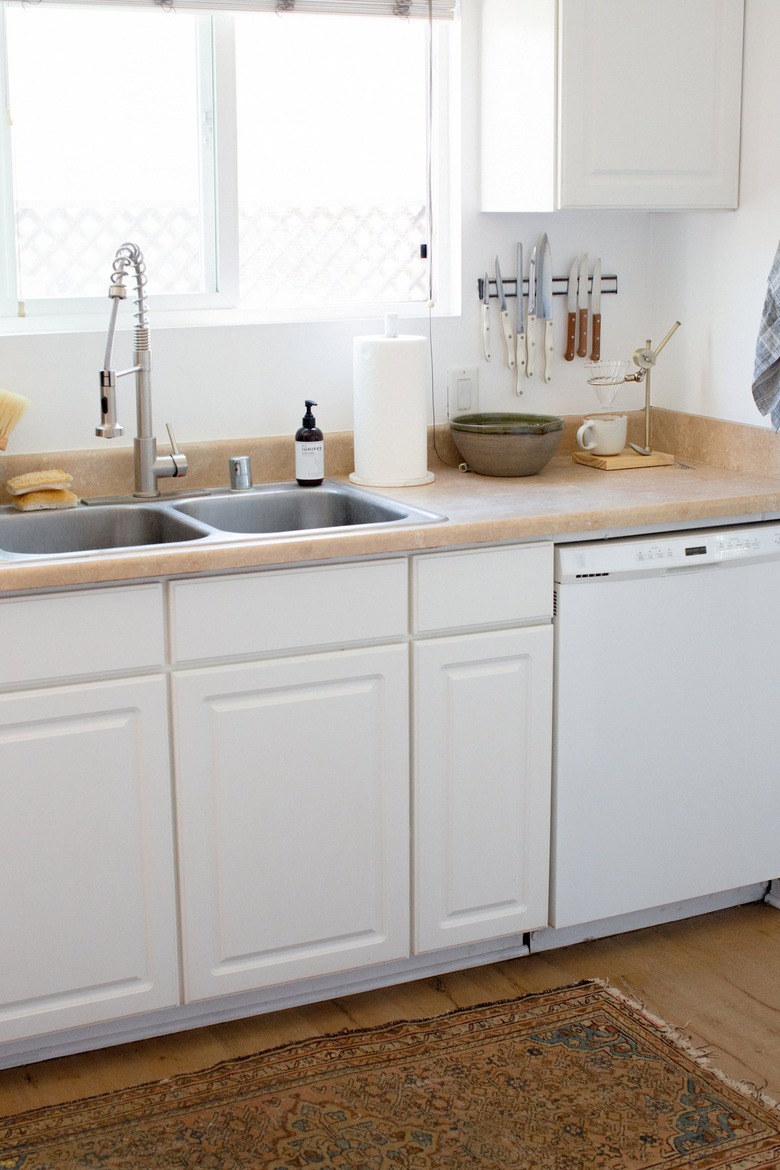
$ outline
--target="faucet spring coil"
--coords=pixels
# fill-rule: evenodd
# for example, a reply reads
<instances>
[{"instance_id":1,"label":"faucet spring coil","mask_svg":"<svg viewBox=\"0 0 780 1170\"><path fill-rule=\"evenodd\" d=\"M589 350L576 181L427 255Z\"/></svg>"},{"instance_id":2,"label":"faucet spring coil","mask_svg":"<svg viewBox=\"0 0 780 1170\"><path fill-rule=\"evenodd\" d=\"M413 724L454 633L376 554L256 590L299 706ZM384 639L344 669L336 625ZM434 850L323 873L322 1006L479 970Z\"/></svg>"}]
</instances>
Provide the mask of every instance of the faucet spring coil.
<instances>
[{"instance_id":1,"label":"faucet spring coil","mask_svg":"<svg viewBox=\"0 0 780 1170\"><path fill-rule=\"evenodd\" d=\"M143 254L140 248L135 243L124 243L117 251L112 267L111 284L123 285L128 267L132 265L134 270L136 289L135 298L136 308L134 316L137 320L137 329L147 329L147 319L148 305L146 299L145 287L147 283L146 269Z\"/></svg>"}]
</instances>

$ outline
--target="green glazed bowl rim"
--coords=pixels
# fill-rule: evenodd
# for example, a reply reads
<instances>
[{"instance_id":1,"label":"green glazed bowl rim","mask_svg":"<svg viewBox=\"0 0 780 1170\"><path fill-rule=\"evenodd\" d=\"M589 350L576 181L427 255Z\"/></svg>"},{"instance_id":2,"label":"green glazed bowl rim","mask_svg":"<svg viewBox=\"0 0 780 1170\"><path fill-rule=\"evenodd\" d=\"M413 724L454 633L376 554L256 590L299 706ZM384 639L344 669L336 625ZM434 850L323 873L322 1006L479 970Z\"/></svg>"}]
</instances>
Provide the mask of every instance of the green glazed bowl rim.
<instances>
[{"instance_id":1,"label":"green glazed bowl rim","mask_svg":"<svg viewBox=\"0 0 780 1170\"><path fill-rule=\"evenodd\" d=\"M505 412L465 414L452 418L449 425L453 430L480 434L537 435L563 430L565 422L561 416Z\"/></svg>"}]
</instances>

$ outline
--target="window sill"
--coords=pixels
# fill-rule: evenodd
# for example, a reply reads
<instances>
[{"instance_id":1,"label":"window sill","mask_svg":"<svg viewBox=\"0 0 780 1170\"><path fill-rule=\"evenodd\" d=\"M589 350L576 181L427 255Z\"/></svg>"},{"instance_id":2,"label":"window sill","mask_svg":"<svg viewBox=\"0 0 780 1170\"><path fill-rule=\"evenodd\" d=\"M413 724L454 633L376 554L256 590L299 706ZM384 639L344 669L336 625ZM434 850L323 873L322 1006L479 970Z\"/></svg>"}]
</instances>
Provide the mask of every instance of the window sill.
<instances>
[{"instance_id":1,"label":"window sill","mask_svg":"<svg viewBox=\"0 0 780 1170\"><path fill-rule=\"evenodd\" d=\"M430 315L438 318L457 315L439 304L429 307L420 303L400 305L369 305L339 309L297 310L281 309L276 313L263 310L242 310L230 307L186 310L155 307L154 298L149 299L149 319L151 331L194 328L291 325L317 325L382 320L389 312L404 320L428 319ZM39 335L104 333L108 325L110 305L106 297L105 311L45 315L37 313L22 317L14 316L0 317L0 336L32 336ZM135 323L129 303L125 311L121 311L117 323L118 331L130 331Z\"/></svg>"}]
</instances>

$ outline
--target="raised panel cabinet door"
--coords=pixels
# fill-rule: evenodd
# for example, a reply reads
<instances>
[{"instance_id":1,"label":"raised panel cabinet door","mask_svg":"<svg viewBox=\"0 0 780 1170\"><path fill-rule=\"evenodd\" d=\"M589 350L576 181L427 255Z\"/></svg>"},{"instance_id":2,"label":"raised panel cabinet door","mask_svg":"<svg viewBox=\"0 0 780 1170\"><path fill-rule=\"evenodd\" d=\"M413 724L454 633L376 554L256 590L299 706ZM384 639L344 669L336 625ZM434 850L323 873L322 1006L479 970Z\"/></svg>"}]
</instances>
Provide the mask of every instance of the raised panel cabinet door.
<instances>
[{"instance_id":1,"label":"raised panel cabinet door","mask_svg":"<svg viewBox=\"0 0 780 1170\"><path fill-rule=\"evenodd\" d=\"M186 998L191 1001L359 967L409 955L409 847L408 652L406 646L377 647L178 672L174 679L176 773Z\"/></svg>"},{"instance_id":2,"label":"raised panel cabinet door","mask_svg":"<svg viewBox=\"0 0 780 1170\"><path fill-rule=\"evenodd\" d=\"M413 753L414 879L414 948L417 954L535 929L547 923L549 870L552 710L552 625L494 633L482 633L424 641L414 646L414 749Z\"/></svg>"},{"instance_id":3,"label":"raised panel cabinet door","mask_svg":"<svg viewBox=\"0 0 780 1170\"><path fill-rule=\"evenodd\" d=\"M0 823L4 829L0 861L0 1040L9 1041L178 1004L179 994L171 797L165 680L145 677L122 681L77 685L0 696Z\"/></svg>"},{"instance_id":4,"label":"raised panel cabinet door","mask_svg":"<svg viewBox=\"0 0 780 1170\"><path fill-rule=\"evenodd\" d=\"M559 206L563 208L736 208L738 200L743 20L744 0L571 0L560 0L560 103Z\"/></svg>"}]
</instances>

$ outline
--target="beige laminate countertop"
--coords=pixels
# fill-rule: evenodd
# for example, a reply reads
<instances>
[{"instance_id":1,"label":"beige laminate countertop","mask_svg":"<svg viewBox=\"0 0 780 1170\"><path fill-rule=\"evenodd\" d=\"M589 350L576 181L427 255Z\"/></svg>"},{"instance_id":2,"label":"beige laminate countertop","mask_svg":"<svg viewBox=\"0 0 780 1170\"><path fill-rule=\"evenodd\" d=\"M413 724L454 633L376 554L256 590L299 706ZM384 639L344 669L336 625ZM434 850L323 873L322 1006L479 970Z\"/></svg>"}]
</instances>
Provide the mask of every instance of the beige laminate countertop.
<instances>
[{"instance_id":1,"label":"beige laminate countertop","mask_svg":"<svg viewBox=\"0 0 780 1170\"><path fill-rule=\"evenodd\" d=\"M256 539L251 537L215 543L193 543L98 555L82 554L47 560L0 563L0 592L18 591L259 567L505 541L619 532L731 518L760 518L780 513L780 479L731 471L702 464L604 472L573 463L568 455L555 458L540 475L518 479L489 478L432 463L435 480L426 486L370 490L448 516L447 521L415 526L364 531L346 529L333 534Z\"/></svg>"}]
</instances>

